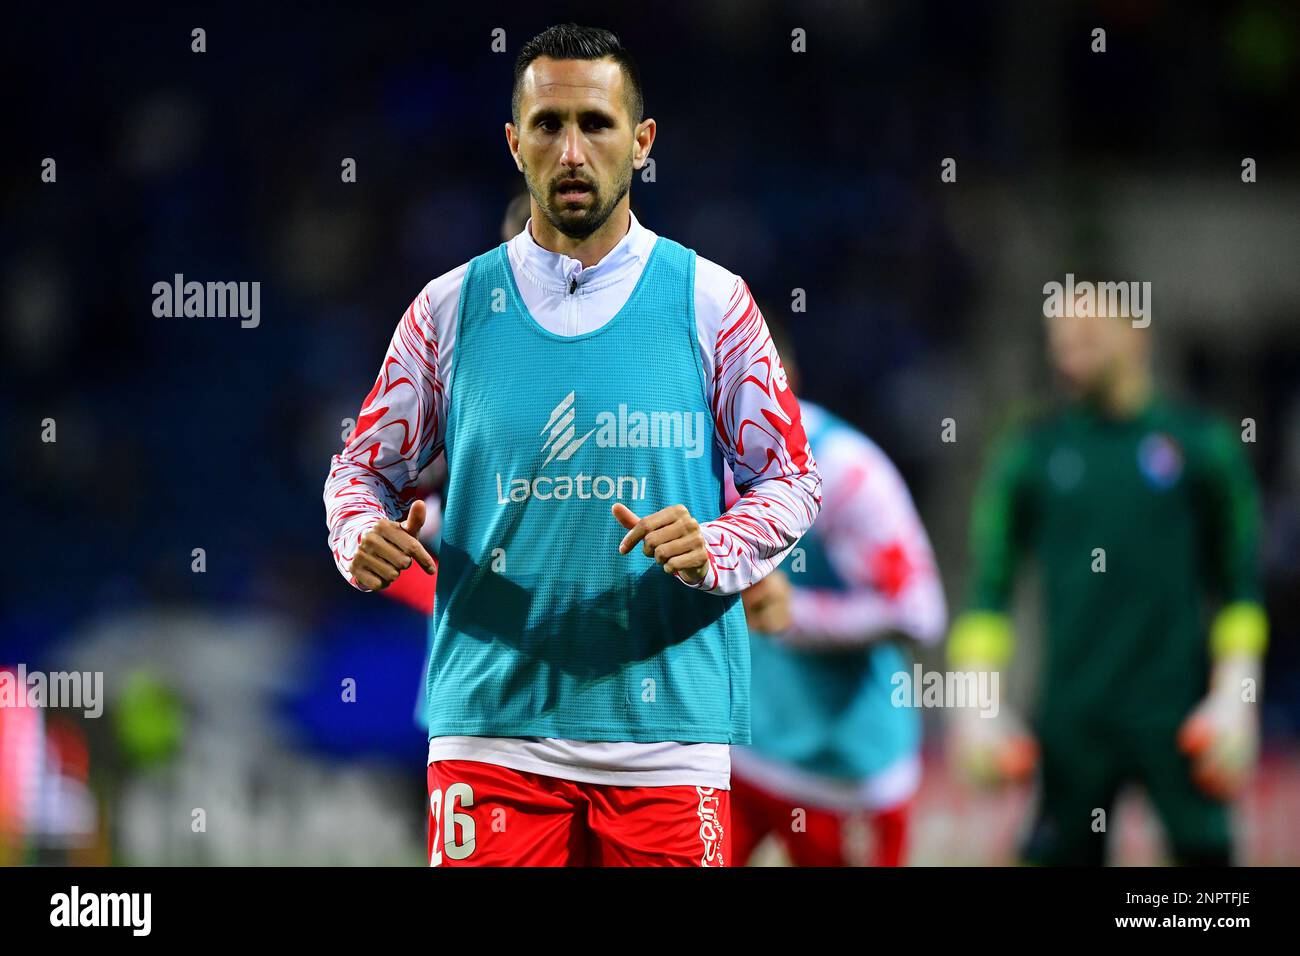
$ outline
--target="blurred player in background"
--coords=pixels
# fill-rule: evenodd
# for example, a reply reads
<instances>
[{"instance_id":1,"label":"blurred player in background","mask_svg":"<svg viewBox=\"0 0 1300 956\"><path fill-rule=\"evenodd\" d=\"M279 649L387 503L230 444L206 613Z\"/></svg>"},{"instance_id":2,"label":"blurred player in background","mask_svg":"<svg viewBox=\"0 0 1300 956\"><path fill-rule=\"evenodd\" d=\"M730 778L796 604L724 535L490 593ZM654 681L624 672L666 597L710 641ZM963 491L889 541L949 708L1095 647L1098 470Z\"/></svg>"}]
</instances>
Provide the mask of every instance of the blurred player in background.
<instances>
[{"instance_id":1,"label":"blurred player in background","mask_svg":"<svg viewBox=\"0 0 1300 956\"><path fill-rule=\"evenodd\" d=\"M743 593L751 633L752 745L733 749L733 844L736 863L745 863L760 840L773 833L796 866L900 865L904 858L909 801L919 785L921 728L917 709L893 706L894 675L910 667L899 639L937 643L946 627L946 605L928 537L901 476L884 452L854 427L806 399L800 403L806 432L822 476L823 507L818 519L780 568ZM800 392L792 344L778 325L771 326L793 391Z\"/></svg>"},{"instance_id":2,"label":"blurred player in background","mask_svg":"<svg viewBox=\"0 0 1300 956\"><path fill-rule=\"evenodd\" d=\"M728 861L730 744L749 740L748 644L739 592L768 574L810 526L820 506L820 482L778 354L745 284L737 276L643 227L629 211L630 180L649 155L657 125L645 117L635 67L613 33L571 25L550 28L520 49L507 143L532 197L527 228L504 244L428 283L402 319L348 446L333 460L324 490L331 545L339 571L359 590L384 590L414 561L432 574L433 560L416 536L426 517L412 485L424 466L446 450L448 477L427 683L431 865L721 865ZM724 511L723 482L729 464L743 495Z\"/></svg>"},{"instance_id":3,"label":"blurred player in background","mask_svg":"<svg viewBox=\"0 0 1300 956\"><path fill-rule=\"evenodd\" d=\"M1043 586L1045 626L1038 709L1033 738L1005 707L991 720L972 708L955 711L953 755L969 776L984 782L1025 776L1041 756L1040 807L1022 856L1038 864L1102 864L1106 821L1122 784L1140 782L1164 825L1172 855L1179 864L1229 864L1231 841L1226 803L1246 783L1258 750L1258 694L1267 630L1257 574L1258 514L1256 487L1236 429L1157 394L1150 369L1151 332L1113 309L1099 317L1074 314L1047 320L1049 356L1069 398L1061 407L1013 430L994 451L975 501L971 527L973 570L969 609L955 621L949 645L951 666L962 671L1004 669L1013 652L1008 610L1016 569L1023 557L1035 558Z\"/></svg>"}]
</instances>

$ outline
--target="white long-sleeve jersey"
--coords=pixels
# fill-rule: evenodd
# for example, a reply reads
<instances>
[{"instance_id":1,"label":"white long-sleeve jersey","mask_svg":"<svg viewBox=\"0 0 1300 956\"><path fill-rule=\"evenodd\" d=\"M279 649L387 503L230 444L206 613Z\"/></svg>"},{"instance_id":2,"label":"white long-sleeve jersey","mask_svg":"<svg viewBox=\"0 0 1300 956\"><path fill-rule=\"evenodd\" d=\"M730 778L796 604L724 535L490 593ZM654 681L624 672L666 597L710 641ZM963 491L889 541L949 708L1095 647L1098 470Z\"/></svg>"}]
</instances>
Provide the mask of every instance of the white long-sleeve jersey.
<instances>
[{"instance_id":1,"label":"white long-sleeve jersey","mask_svg":"<svg viewBox=\"0 0 1300 956\"><path fill-rule=\"evenodd\" d=\"M824 503L813 530L832 568L846 586L841 590L799 587L799 573L791 573L790 628L771 638L808 651L832 652L863 646L897 633L927 645L940 641L947 626L946 600L929 538L903 478L889 457L864 434L843 425L829 425L826 411L807 400L800 405L806 430L815 442ZM748 748L737 748L733 755L735 773L790 802L846 811L887 808L910 798L920 784L920 755L910 753L862 780L848 781L821 776ZM754 698L754 709L766 706L762 699Z\"/></svg>"},{"instance_id":2,"label":"white long-sleeve jersey","mask_svg":"<svg viewBox=\"0 0 1300 956\"><path fill-rule=\"evenodd\" d=\"M716 439L742 495L721 517L701 524L709 555L709 572L695 588L719 594L735 594L775 568L812 523L820 507L820 478L802 425L800 412L763 318L745 282L702 256L696 259L695 309L699 348L709 385ZM443 451L450 367L456 343L458 301L468 262L429 282L403 315L346 448L332 460L324 491L330 546L341 574L355 587L364 591L348 570L362 536L382 518L399 519L416 493L414 483L421 469ZM729 786L730 756L725 743L615 743L528 738L438 737L430 741L429 759L475 759L525 771L587 782L632 785ZM613 317L631 296L657 237L630 215L629 231L605 257L592 266L540 247L531 236L531 222L507 244L510 265L527 309L536 322L557 335L578 335L597 329Z\"/></svg>"},{"instance_id":3,"label":"white long-sleeve jersey","mask_svg":"<svg viewBox=\"0 0 1300 956\"><path fill-rule=\"evenodd\" d=\"M845 592L796 587L791 594L791 626L780 638L793 645L829 649L863 644L897 632L927 645L938 642L946 629L946 603L931 544L903 478L891 460L877 445L855 430L841 427L827 430L816 451L825 502L815 531L834 569L849 586ZM818 435L826 412L809 401L802 408L807 433Z\"/></svg>"}]
</instances>

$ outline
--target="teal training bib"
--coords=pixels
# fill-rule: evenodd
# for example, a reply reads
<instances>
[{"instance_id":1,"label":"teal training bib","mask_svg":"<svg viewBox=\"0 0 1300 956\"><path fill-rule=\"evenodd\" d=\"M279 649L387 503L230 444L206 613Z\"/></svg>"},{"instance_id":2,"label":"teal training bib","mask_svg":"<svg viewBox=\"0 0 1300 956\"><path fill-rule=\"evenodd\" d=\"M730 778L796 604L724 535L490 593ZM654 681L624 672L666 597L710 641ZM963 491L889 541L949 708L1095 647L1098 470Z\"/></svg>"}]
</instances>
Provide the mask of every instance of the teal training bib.
<instances>
[{"instance_id":1,"label":"teal training bib","mask_svg":"<svg viewBox=\"0 0 1300 956\"><path fill-rule=\"evenodd\" d=\"M794 648L772 637L755 633L752 638L752 749L759 755L824 777L860 781L919 751L921 722L915 708L893 706L894 675L908 670L907 658L895 643L883 640L859 649L833 652L810 652ZM794 587L844 592L848 586L832 566L815 523L782 565ZM808 402L802 402L807 419L820 418L820 427L808 437L815 457L819 444L835 432L852 426Z\"/></svg>"},{"instance_id":2,"label":"teal training bib","mask_svg":"<svg viewBox=\"0 0 1300 956\"><path fill-rule=\"evenodd\" d=\"M599 741L747 742L749 733L749 657L746 625L739 596L722 597L689 589L636 547L626 556L616 550L626 531L610 512L616 500L643 517L669 505L683 504L700 523L717 518L723 511L723 458L716 444L694 318L694 252L659 237L629 300L603 327L571 338L546 331L528 314L515 283L504 245L471 261L463 283L449 382L446 452L449 474L426 688L429 735L540 736Z\"/></svg>"}]
</instances>

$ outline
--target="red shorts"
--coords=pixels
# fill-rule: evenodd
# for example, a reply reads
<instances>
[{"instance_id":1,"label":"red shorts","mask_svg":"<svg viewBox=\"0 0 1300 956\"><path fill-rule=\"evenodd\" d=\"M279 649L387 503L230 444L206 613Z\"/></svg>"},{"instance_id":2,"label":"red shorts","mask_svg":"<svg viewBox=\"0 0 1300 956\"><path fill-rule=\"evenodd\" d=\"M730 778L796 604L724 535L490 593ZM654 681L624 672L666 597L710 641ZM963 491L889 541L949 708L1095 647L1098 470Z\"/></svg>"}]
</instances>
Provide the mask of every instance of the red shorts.
<instances>
[{"instance_id":1,"label":"red shorts","mask_svg":"<svg viewBox=\"0 0 1300 956\"><path fill-rule=\"evenodd\" d=\"M732 771L732 827L729 841L734 865L744 866L757 845L770 833L779 840L795 866L839 867L857 865L900 866L904 855L909 805L907 801L885 810L848 812L805 806L775 795L739 777Z\"/></svg>"},{"instance_id":2,"label":"red shorts","mask_svg":"<svg viewBox=\"0 0 1300 956\"><path fill-rule=\"evenodd\" d=\"M429 809L429 861L431 866L724 866L729 859L730 802L728 791L694 786L631 787L582 783L473 761L445 760L428 764Z\"/></svg>"}]
</instances>

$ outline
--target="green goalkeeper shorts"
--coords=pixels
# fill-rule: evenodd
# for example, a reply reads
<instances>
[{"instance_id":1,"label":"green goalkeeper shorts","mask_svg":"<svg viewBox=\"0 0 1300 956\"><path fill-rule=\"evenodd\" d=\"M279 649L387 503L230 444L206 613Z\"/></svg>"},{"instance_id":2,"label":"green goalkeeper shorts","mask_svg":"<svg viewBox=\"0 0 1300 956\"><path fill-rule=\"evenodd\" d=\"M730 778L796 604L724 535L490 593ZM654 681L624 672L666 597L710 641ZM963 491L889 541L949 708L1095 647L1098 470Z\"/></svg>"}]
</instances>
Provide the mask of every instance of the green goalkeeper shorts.
<instances>
[{"instance_id":1,"label":"green goalkeeper shorts","mask_svg":"<svg viewBox=\"0 0 1300 956\"><path fill-rule=\"evenodd\" d=\"M1034 823L1022 849L1023 861L1039 865L1103 865L1107 833L1116 823L1113 813L1116 796L1127 783L1139 783L1162 824L1174 864L1229 865L1231 858L1231 836L1227 806L1199 790L1191 777L1191 762L1175 745L1180 720L1119 723L1105 718L1063 720L1059 715L1037 730L1041 753L1039 802Z\"/></svg>"}]
</instances>

